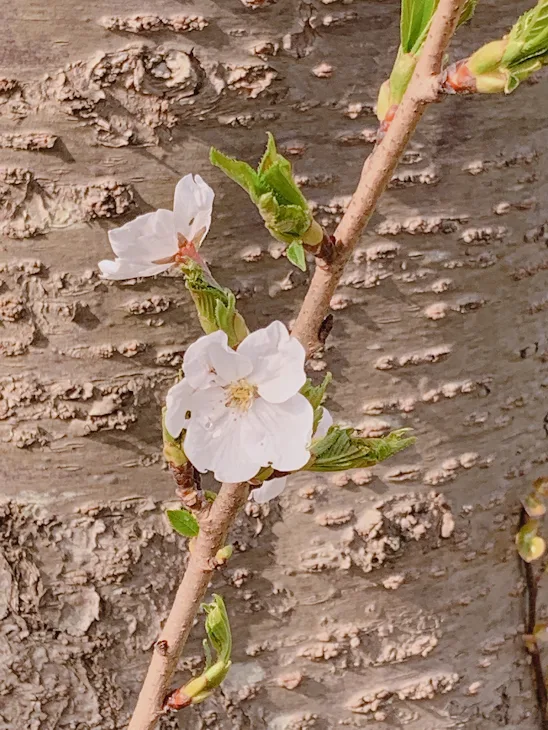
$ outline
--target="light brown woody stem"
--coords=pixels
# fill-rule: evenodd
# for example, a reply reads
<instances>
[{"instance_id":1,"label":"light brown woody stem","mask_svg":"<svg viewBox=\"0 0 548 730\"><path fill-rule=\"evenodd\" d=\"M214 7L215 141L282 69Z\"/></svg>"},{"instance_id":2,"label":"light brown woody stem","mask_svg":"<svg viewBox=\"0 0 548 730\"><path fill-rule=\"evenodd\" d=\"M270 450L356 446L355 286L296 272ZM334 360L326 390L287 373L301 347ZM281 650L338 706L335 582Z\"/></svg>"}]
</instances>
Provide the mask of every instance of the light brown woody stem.
<instances>
[{"instance_id":1,"label":"light brown woody stem","mask_svg":"<svg viewBox=\"0 0 548 730\"><path fill-rule=\"evenodd\" d=\"M345 266L351 256L359 237L374 211L380 197L387 187L398 163L427 105L438 98L439 82L445 50L457 24L465 0L440 0L430 31L410 84L393 120L383 139L367 159L363 167L358 186L344 215L334 234L336 243L332 262L324 266L317 266L303 304L297 318L292 332L311 353L319 347L318 333Z\"/></svg>"},{"instance_id":2,"label":"light brown woody stem","mask_svg":"<svg viewBox=\"0 0 548 730\"><path fill-rule=\"evenodd\" d=\"M333 295L345 266L380 197L386 188L411 136L421 117L427 104L436 100L444 53L455 28L465 0L440 0L418 64L405 96L384 138L365 162L357 189L335 233L336 244L330 248L331 262L324 261L317 266L308 291L294 326L293 333L311 353L320 344L319 335ZM155 651L128 730L153 730L162 712L171 679L210 580L212 560L224 543L228 531L248 494L248 485L223 484L215 502L199 516L200 532L170 613L157 645L163 649Z\"/></svg>"},{"instance_id":3,"label":"light brown woody stem","mask_svg":"<svg viewBox=\"0 0 548 730\"><path fill-rule=\"evenodd\" d=\"M171 680L195 618L208 587L212 573L211 562L220 548L224 545L227 533L241 507L245 502L249 491L247 484L223 484L214 502L199 514L200 531L191 554L181 583L178 589L172 608L160 635L132 718L127 730L152 730L164 711L164 700L169 692Z\"/></svg>"}]
</instances>

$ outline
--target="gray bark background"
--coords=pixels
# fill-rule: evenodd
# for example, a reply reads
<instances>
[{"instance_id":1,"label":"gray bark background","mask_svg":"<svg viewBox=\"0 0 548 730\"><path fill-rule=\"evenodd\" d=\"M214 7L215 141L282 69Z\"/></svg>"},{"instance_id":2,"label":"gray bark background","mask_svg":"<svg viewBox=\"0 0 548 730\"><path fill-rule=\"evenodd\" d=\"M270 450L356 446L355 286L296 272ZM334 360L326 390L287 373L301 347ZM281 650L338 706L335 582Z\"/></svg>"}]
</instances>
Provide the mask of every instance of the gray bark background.
<instances>
[{"instance_id":1,"label":"gray bark background","mask_svg":"<svg viewBox=\"0 0 548 730\"><path fill-rule=\"evenodd\" d=\"M210 144L251 160L262 154L266 130L273 130L329 228L339 219L375 132L372 104L397 47L397 0L219 0L81 3L20 1L3 7L5 25L0 53L0 286L0 438L3 503L0 508L0 727L15 730L113 730L125 727L158 632L184 564L185 546L167 527L163 514L174 490L160 458L159 409L186 347L199 333L181 280L173 275L131 284L102 283L95 262L111 255L105 231L145 211L170 206L175 184L184 173L200 172L217 191L214 222L204 250L220 280L240 292L240 306L252 327L294 316L305 291L307 277L289 266L241 191L206 162ZM546 76L507 98L451 98L429 111L360 245L335 299L335 327L324 356L311 369L335 373L328 408L373 436L404 425L416 429L417 446L381 467L345 475L296 477L278 504L249 505L235 532L236 555L214 585L227 599L235 634L235 664L221 692L180 718L182 727L290 730L366 727L424 730L538 728L529 672L520 640L520 584L513 546L518 500L533 478L546 471L547 314L546 81ZM528 2L482 0L475 19L454 43L455 57L502 33ZM182 678L200 662L200 627L180 665Z\"/></svg>"}]
</instances>

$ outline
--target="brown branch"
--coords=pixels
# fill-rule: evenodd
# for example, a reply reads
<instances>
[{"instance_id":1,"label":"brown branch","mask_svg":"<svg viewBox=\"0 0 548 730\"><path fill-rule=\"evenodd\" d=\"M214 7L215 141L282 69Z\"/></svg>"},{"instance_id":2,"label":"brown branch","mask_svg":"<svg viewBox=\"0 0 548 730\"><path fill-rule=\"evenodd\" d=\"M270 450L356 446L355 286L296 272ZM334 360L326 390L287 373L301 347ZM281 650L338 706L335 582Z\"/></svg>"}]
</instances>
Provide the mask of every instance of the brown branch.
<instances>
[{"instance_id":1,"label":"brown branch","mask_svg":"<svg viewBox=\"0 0 548 730\"><path fill-rule=\"evenodd\" d=\"M292 332L310 352L315 349L326 334L327 323L322 327L329 309L329 303L358 238L371 216L379 198L386 188L397 164L428 103L436 101L444 52L453 34L465 0L440 0L420 59L406 94L386 135L365 163L357 189L344 216L335 233L335 243L327 239L322 242L324 257L318 265ZM164 699L168 693L170 681L191 628L195 616L209 584L212 562L248 493L248 485L223 484L211 508L206 507L200 518L200 532L170 613L158 642L128 730L152 730L164 709Z\"/></svg>"},{"instance_id":2,"label":"brown branch","mask_svg":"<svg viewBox=\"0 0 548 730\"><path fill-rule=\"evenodd\" d=\"M244 484L223 484L214 502L203 510L199 517L200 531L191 554L181 583L176 594L172 608L160 635L128 730L152 730L164 711L164 699L169 692L171 679L201 603L209 585L212 571L212 562L218 550L223 546L229 529L248 494L248 486Z\"/></svg>"},{"instance_id":3,"label":"brown branch","mask_svg":"<svg viewBox=\"0 0 548 730\"><path fill-rule=\"evenodd\" d=\"M546 686L546 681L542 664L542 659L537 641L534 638L534 632L537 621L537 611L538 581L532 564L525 561L519 556L520 563L524 573L526 585L526 609L525 632L526 636L532 637L526 646L531 657L531 662L534 675L539 715L542 730L548 730L548 692ZM525 525L528 518L526 510L522 507L520 512L519 529Z\"/></svg>"},{"instance_id":4,"label":"brown branch","mask_svg":"<svg viewBox=\"0 0 548 730\"><path fill-rule=\"evenodd\" d=\"M443 57L450 39L455 29L465 0L440 0L426 41L410 84L394 118L382 141L369 156L363 167L359 184L343 217L335 232L336 243L331 262L317 267L292 332L311 353L319 347L318 333L345 266L351 255L360 235L370 218L380 197L388 185L395 169L428 103L435 101L438 95L439 77L442 70Z\"/></svg>"}]
</instances>

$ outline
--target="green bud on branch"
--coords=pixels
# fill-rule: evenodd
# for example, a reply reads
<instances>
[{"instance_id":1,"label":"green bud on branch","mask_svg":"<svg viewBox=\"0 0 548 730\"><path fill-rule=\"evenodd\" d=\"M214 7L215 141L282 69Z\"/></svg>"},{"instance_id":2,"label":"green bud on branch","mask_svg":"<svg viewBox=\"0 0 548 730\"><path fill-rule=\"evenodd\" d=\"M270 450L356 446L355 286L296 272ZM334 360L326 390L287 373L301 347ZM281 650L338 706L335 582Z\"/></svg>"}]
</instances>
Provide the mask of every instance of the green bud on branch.
<instances>
[{"instance_id":1,"label":"green bud on branch","mask_svg":"<svg viewBox=\"0 0 548 730\"><path fill-rule=\"evenodd\" d=\"M323 239L323 230L314 219L307 202L294 179L290 162L278 152L273 135L268 132L268 141L266 150L256 171L245 162L228 157L213 147L210 152L210 161L246 191L257 208L268 230L274 238L286 244L288 260L303 270L307 269L303 244L313 248L320 245Z\"/></svg>"},{"instance_id":2,"label":"green bud on branch","mask_svg":"<svg viewBox=\"0 0 548 730\"><path fill-rule=\"evenodd\" d=\"M218 330L223 330L228 335L228 342L231 347L235 347L248 335L249 331L241 314L237 311L235 295L228 289L218 285L212 277L195 262L190 260L181 267L185 277L186 286L190 293L196 307L200 323L205 333L209 334Z\"/></svg>"},{"instance_id":3,"label":"green bud on branch","mask_svg":"<svg viewBox=\"0 0 548 730\"><path fill-rule=\"evenodd\" d=\"M206 657L206 663L205 668L201 675L191 680L185 685L171 692L164 700L164 707L168 709L179 710L190 705L199 704L209 697L214 689L220 685L226 676L231 666L232 637L229 621L224 602L221 596L214 594L211 604L203 604L202 607L206 614L205 627L207 638L204 642L204 650ZM215 652L216 657L214 662L211 649Z\"/></svg>"},{"instance_id":4,"label":"green bud on branch","mask_svg":"<svg viewBox=\"0 0 548 730\"><path fill-rule=\"evenodd\" d=\"M402 0L400 31L400 47L389 80L385 81L381 87L377 102L377 116L380 122L390 122L395 112L395 108L401 103L415 69L430 27L432 19L440 0ZM467 0L461 12L459 20L460 25L470 20L474 13L478 0Z\"/></svg>"},{"instance_id":5,"label":"green bud on branch","mask_svg":"<svg viewBox=\"0 0 548 730\"><path fill-rule=\"evenodd\" d=\"M444 90L450 93L510 93L535 72L548 63L548 0L539 0L536 6L522 15L514 25L509 34L502 39L490 42L479 49L469 58L452 65L446 70L443 85Z\"/></svg>"}]
</instances>

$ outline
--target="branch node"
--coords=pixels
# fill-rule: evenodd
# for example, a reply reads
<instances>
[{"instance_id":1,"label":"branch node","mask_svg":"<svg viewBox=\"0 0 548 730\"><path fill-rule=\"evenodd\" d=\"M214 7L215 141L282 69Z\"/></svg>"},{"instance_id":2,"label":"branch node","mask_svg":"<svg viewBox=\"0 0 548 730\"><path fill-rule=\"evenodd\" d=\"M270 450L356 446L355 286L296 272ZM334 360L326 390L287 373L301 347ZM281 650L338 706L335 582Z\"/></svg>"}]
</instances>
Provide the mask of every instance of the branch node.
<instances>
[{"instance_id":1,"label":"branch node","mask_svg":"<svg viewBox=\"0 0 548 730\"><path fill-rule=\"evenodd\" d=\"M185 508L194 511L202 511L208 504L204 494L201 488L201 474L188 462L180 467L170 462L169 467L176 483L176 494Z\"/></svg>"},{"instance_id":2,"label":"branch node","mask_svg":"<svg viewBox=\"0 0 548 730\"><path fill-rule=\"evenodd\" d=\"M159 640L155 643L154 647L158 653L162 656L166 656L168 652L169 646L167 641L165 640Z\"/></svg>"},{"instance_id":3,"label":"branch node","mask_svg":"<svg viewBox=\"0 0 548 730\"><path fill-rule=\"evenodd\" d=\"M323 320L318 331L318 340L322 346L325 345L326 341L330 334L333 328L334 322L334 317L332 313L328 313Z\"/></svg>"},{"instance_id":4,"label":"branch node","mask_svg":"<svg viewBox=\"0 0 548 730\"><path fill-rule=\"evenodd\" d=\"M192 704L192 698L187 695L183 692L183 688L178 688L171 691L164 699L162 708L164 712L171 711L177 711L186 708Z\"/></svg>"}]
</instances>

